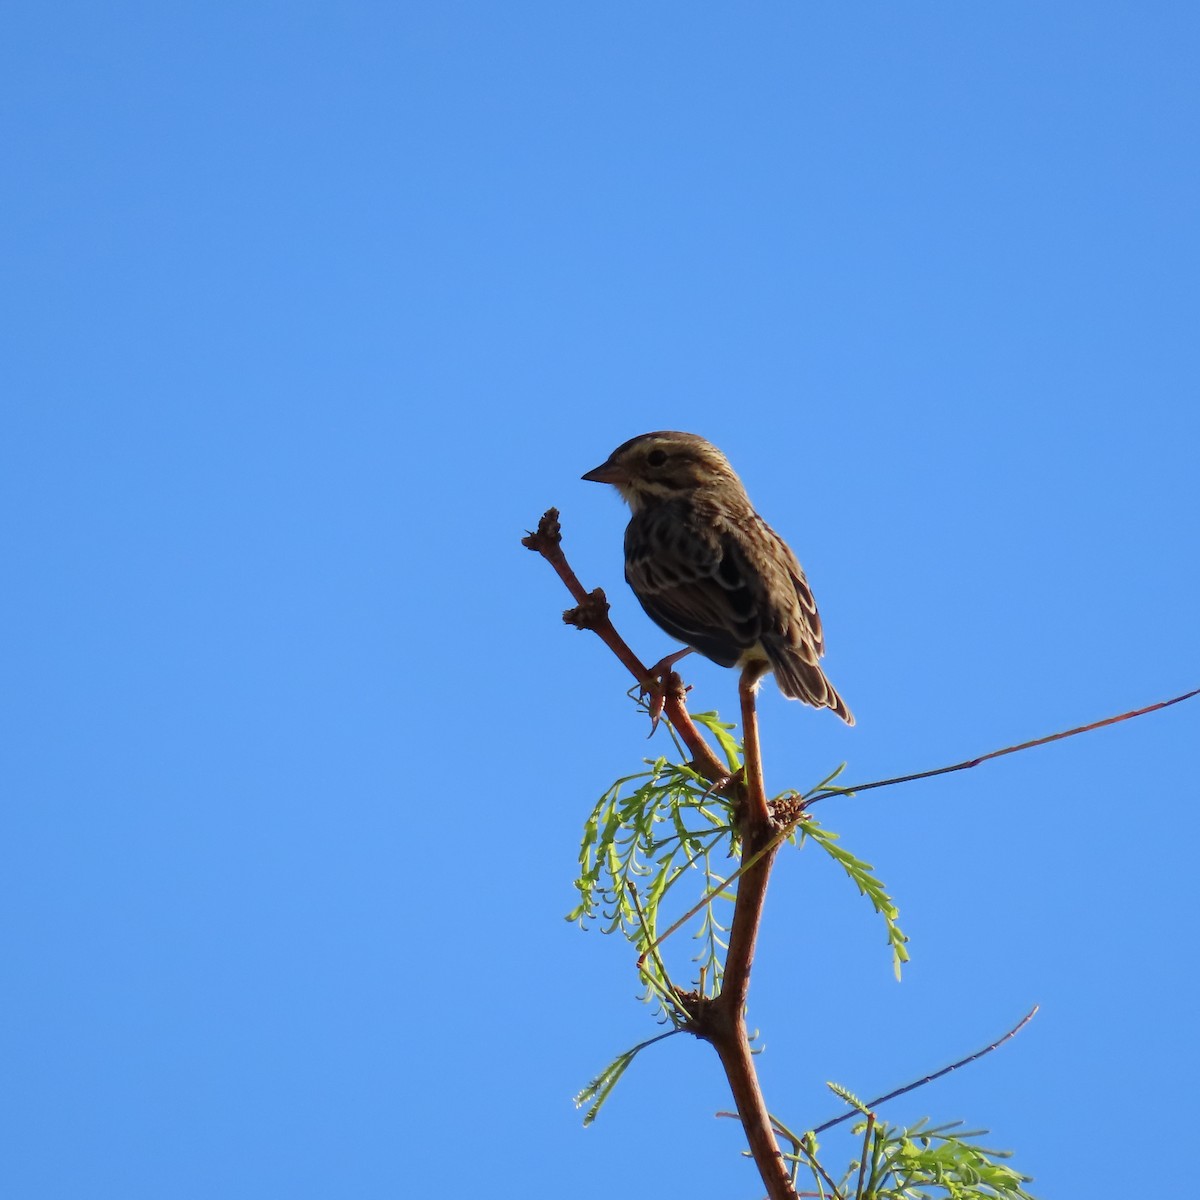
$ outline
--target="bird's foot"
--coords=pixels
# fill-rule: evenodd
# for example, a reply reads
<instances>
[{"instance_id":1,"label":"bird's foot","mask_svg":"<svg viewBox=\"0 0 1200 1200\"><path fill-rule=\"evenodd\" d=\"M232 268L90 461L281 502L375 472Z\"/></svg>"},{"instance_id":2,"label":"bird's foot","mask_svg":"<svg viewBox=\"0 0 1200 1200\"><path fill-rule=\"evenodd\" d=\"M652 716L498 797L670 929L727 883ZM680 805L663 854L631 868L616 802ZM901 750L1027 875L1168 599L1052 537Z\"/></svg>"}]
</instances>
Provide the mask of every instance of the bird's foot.
<instances>
[{"instance_id":1,"label":"bird's foot","mask_svg":"<svg viewBox=\"0 0 1200 1200\"><path fill-rule=\"evenodd\" d=\"M649 736L653 735L661 718L667 697L676 689L686 692L681 679L672 669L675 662L692 652L689 647L665 657L648 670L646 678L637 686L638 698L647 700L649 714L651 719L651 728Z\"/></svg>"}]
</instances>

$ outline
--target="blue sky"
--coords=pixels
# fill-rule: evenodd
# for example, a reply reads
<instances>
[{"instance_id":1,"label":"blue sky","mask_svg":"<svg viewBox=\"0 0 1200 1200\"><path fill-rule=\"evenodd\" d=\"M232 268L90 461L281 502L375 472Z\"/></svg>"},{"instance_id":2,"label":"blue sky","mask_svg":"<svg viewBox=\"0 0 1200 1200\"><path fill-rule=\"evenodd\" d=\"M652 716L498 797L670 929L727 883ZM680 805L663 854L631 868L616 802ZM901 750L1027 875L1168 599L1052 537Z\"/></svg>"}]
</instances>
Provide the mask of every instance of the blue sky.
<instances>
[{"instance_id":1,"label":"blue sky","mask_svg":"<svg viewBox=\"0 0 1200 1200\"><path fill-rule=\"evenodd\" d=\"M1196 481L1200 304L1200 15L1187 4L646 4L49 4L8 11L0 44L4 136L3 689L2 1191L25 1198L515 1194L756 1196L713 1055L677 1037L637 1061L594 1128L583 1130L570 1096L618 1051L655 1033L626 948L566 925L580 826L600 791L656 752L600 644L559 624L566 593L518 539L554 503L584 584L608 588L618 625L647 661L671 648L623 588L619 501L578 477L632 434L662 427L698 431L726 449L759 507L805 562L827 626L828 670L860 720L856 728L764 693L767 787L809 786L843 760L853 781L933 767L1200 687ZM1197 1077L1191 918L1198 811L1193 760L1200 709L1187 706L956 776L823 806L822 820L876 867L898 900L914 961L897 986L880 927L851 887L808 850L779 863L750 999L769 1104L796 1128L838 1113L824 1080L878 1095L988 1043L1038 1001L1043 1012L1012 1045L890 1110L989 1127L1046 1196L1073 1196L1095 1174L1113 1195L1143 1189L1158 1120ZM693 707L735 711L733 674L695 662Z\"/></svg>"}]
</instances>

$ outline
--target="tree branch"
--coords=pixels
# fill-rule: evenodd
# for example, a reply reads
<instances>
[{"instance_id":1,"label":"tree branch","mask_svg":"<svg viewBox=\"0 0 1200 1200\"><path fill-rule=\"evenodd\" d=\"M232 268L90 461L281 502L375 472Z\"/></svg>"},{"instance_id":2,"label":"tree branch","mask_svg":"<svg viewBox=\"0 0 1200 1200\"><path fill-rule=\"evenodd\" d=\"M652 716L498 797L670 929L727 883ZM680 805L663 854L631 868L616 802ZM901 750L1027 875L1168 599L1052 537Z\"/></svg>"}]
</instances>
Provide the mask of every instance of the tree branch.
<instances>
[{"instance_id":1,"label":"tree branch","mask_svg":"<svg viewBox=\"0 0 1200 1200\"><path fill-rule=\"evenodd\" d=\"M738 788L738 810L742 849L742 872L735 899L721 991L711 1002L698 998L689 1027L694 1034L712 1044L722 1062L753 1159L772 1200L796 1200L796 1194L759 1085L744 1018L750 974L770 871L778 848L777 832L766 801L757 721L755 687L762 673L752 668L743 673L740 685L744 748L742 781ZM612 626L603 591L586 592L562 553L558 510L551 508L540 519L538 529L522 540L526 547L541 554L557 572L579 605L563 614L565 622L594 631L643 686L651 685L647 670ZM694 766L711 781L728 779L727 770L686 712L684 689L673 671L665 679L664 714L694 756Z\"/></svg>"},{"instance_id":2,"label":"tree branch","mask_svg":"<svg viewBox=\"0 0 1200 1200\"><path fill-rule=\"evenodd\" d=\"M609 607L603 590L598 588L590 593L585 590L567 561L561 547L561 529L556 508L549 508L539 521L537 530L527 534L521 544L540 554L554 569L577 602L577 607L563 612L563 622L595 632L634 677L638 684L650 690L661 686L664 692L664 713L693 756L693 766L711 782L722 782L728 779L728 772L718 755L691 719L686 707L684 688L674 671L660 685L651 678L647 669L617 632L608 615Z\"/></svg>"},{"instance_id":3,"label":"tree branch","mask_svg":"<svg viewBox=\"0 0 1200 1200\"><path fill-rule=\"evenodd\" d=\"M745 1016L751 971L770 873L780 844L766 800L756 706L756 687L764 672L753 665L744 671L739 682L744 747L743 764L744 801L739 819L742 844L742 877L738 882L721 990L710 1006L708 1023L702 1026L702 1035L713 1044L722 1062L752 1156L772 1200L791 1200L796 1194L754 1068Z\"/></svg>"},{"instance_id":4,"label":"tree branch","mask_svg":"<svg viewBox=\"0 0 1200 1200\"><path fill-rule=\"evenodd\" d=\"M772 1123L759 1084L742 1013L723 1011L718 1007L725 995L724 991L711 1006L703 1036L713 1045L722 1063L751 1154L771 1200L796 1200L796 1193L784 1158L779 1148ZM739 901L744 889L739 888Z\"/></svg>"}]
</instances>

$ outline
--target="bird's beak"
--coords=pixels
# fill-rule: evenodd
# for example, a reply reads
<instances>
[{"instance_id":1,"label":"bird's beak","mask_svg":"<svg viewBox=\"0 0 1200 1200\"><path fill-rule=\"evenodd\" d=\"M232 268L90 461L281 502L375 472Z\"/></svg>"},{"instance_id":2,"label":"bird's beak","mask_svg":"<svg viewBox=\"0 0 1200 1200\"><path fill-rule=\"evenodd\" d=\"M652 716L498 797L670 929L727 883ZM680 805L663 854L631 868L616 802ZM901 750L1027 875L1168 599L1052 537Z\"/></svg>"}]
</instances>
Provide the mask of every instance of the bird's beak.
<instances>
[{"instance_id":1,"label":"bird's beak","mask_svg":"<svg viewBox=\"0 0 1200 1200\"><path fill-rule=\"evenodd\" d=\"M586 481L612 484L617 486L629 483L630 478L627 470L617 465L611 459L584 474L581 478Z\"/></svg>"}]
</instances>

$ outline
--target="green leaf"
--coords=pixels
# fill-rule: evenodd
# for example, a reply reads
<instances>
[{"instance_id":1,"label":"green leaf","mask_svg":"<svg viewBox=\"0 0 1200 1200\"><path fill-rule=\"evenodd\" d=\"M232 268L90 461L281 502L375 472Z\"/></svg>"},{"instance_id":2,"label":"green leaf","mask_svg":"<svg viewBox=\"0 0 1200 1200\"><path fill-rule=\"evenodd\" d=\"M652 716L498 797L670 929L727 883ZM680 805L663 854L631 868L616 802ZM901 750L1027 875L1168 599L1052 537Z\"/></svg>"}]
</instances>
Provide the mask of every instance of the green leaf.
<instances>
[{"instance_id":1,"label":"green leaf","mask_svg":"<svg viewBox=\"0 0 1200 1200\"><path fill-rule=\"evenodd\" d=\"M582 1122L585 1127L593 1123L601 1108L624 1073L638 1053L637 1047L620 1055L573 1098L577 1108L590 1104Z\"/></svg>"},{"instance_id":2,"label":"green leaf","mask_svg":"<svg viewBox=\"0 0 1200 1200\"><path fill-rule=\"evenodd\" d=\"M825 1085L836 1095L849 1105L865 1115L869 1113L869 1108L848 1089L841 1085L828 1080Z\"/></svg>"},{"instance_id":3,"label":"green leaf","mask_svg":"<svg viewBox=\"0 0 1200 1200\"><path fill-rule=\"evenodd\" d=\"M641 1051L677 1033L680 1029L673 1029L637 1045L619 1055L609 1065L573 1098L577 1108L590 1104L582 1122L585 1127L593 1123L601 1108L626 1070Z\"/></svg>"},{"instance_id":4,"label":"green leaf","mask_svg":"<svg viewBox=\"0 0 1200 1200\"><path fill-rule=\"evenodd\" d=\"M742 762L742 745L735 740L730 731L736 727L731 723L723 723L719 720L718 713L710 712L693 714L693 720L713 734L726 758L731 774L740 769Z\"/></svg>"},{"instance_id":5,"label":"green leaf","mask_svg":"<svg viewBox=\"0 0 1200 1200\"><path fill-rule=\"evenodd\" d=\"M893 968L896 978L900 978L902 964L910 960L906 945L908 939L898 925L898 910L881 881L874 875L872 866L838 845L838 835L823 828L813 818L809 817L800 823L801 841L806 838L811 839L837 863L855 884L861 894L867 897L873 907L884 919L893 956Z\"/></svg>"}]
</instances>

